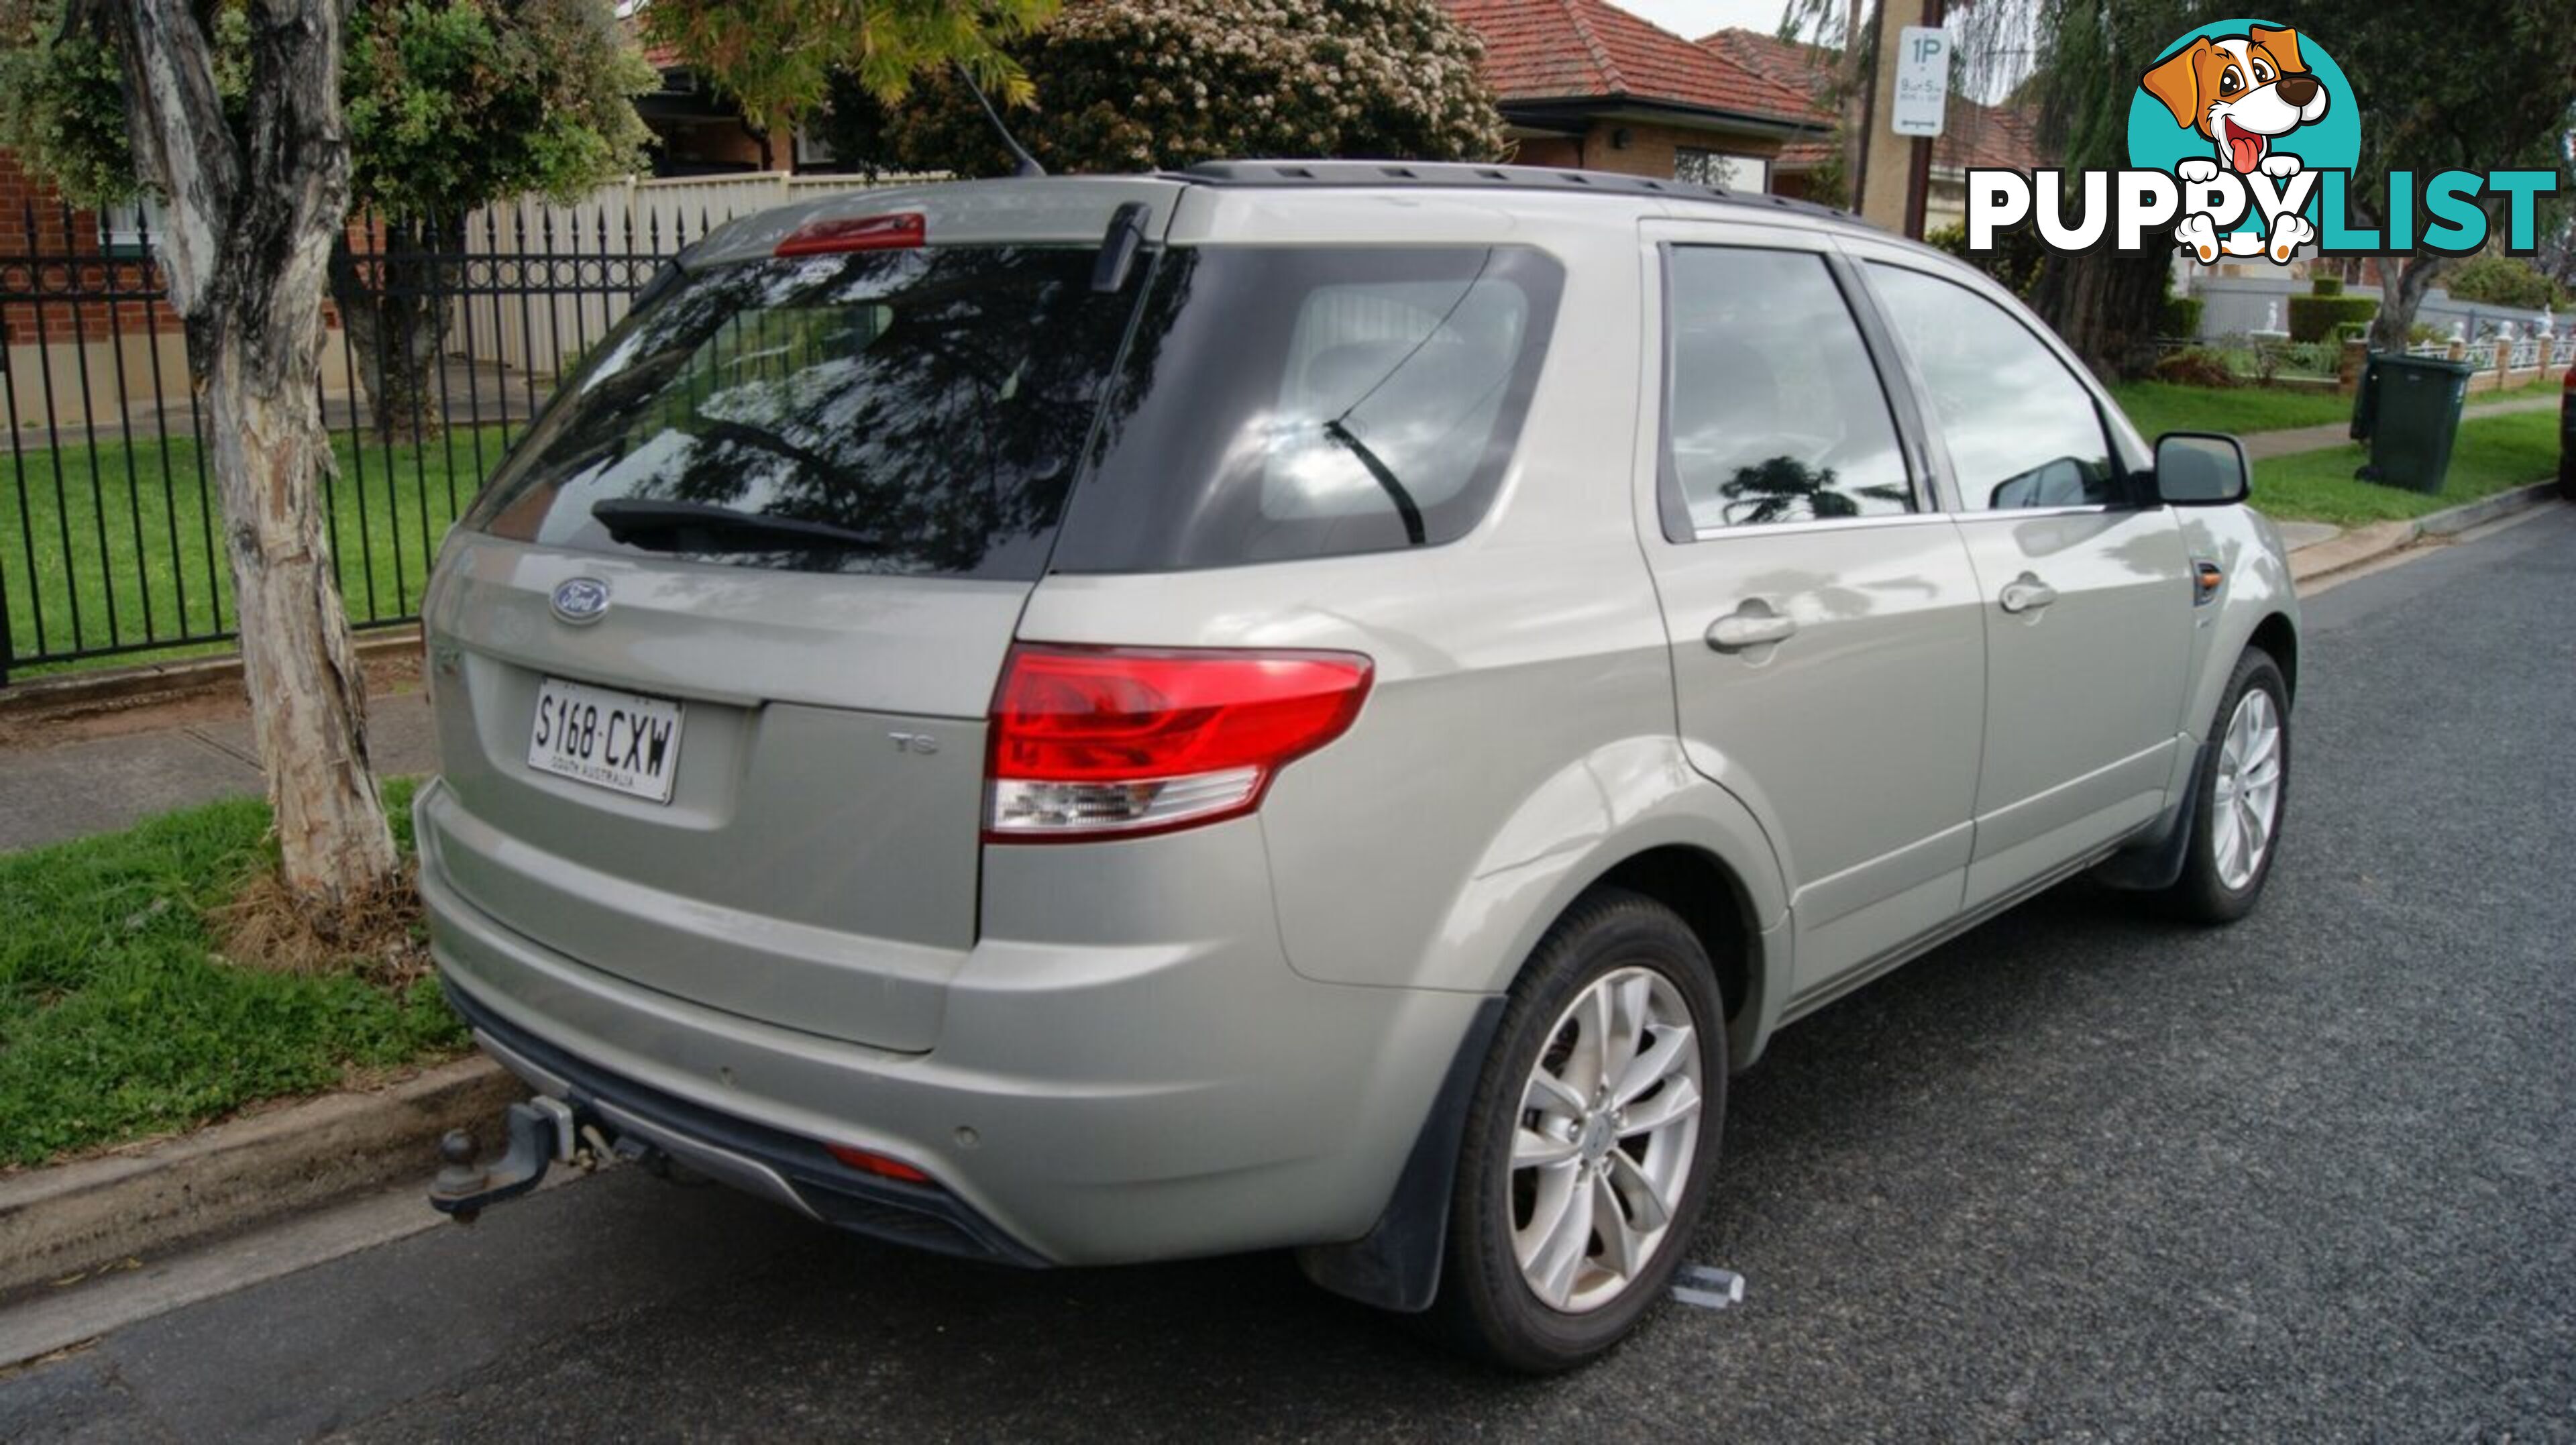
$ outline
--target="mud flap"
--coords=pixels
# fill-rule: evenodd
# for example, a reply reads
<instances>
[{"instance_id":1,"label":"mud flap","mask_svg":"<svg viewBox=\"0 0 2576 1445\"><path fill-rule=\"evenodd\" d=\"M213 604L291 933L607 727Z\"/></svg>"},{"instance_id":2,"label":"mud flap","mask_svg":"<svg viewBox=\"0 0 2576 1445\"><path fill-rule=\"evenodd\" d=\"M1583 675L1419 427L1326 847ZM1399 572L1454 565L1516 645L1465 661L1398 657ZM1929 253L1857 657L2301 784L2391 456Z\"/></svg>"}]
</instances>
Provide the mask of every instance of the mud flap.
<instances>
[{"instance_id":1,"label":"mud flap","mask_svg":"<svg viewBox=\"0 0 2576 1445\"><path fill-rule=\"evenodd\" d=\"M1385 1210L1367 1235L1347 1244L1308 1247L1296 1251L1300 1267L1310 1281L1328 1291L1395 1313L1418 1313L1429 1309L1437 1294L1456 1172L1469 1105L1507 1001L1500 995L1483 1000L1445 1074L1440 1089Z\"/></svg>"},{"instance_id":2,"label":"mud flap","mask_svg":"<svg viewBox=\"0 0 2576 1445\"><path fill-rule=\"evenodd\" d=\"M2215 736L2202 744L2184 797L2157 835L2119 851L2096 868L2091 876L2107 887L2127 891L2153 892L2173 887L2183 876L2203 791L2218 752Z\"/></svg>"}]
</instances>

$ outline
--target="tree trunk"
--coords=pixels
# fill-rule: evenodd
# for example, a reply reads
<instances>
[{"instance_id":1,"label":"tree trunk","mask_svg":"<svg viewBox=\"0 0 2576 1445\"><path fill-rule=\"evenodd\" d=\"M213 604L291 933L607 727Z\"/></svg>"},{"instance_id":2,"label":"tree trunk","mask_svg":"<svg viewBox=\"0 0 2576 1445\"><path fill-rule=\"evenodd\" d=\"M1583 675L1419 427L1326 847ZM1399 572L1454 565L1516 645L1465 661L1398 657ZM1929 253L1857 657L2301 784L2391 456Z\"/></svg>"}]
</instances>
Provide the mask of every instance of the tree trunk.
<instances>
[{"instance_id":1,"label":"tree trunk","mask_svg":"<svg viewBox=\"0 0 2576 1445\"><path fill-rule=\"evenodd\" d=\"M2158 248L2143 255L2123 255L2106 249L2074 254L2050 252L2045 258L2032 298L2033 307L2087 364L2107 380L2146 375L2156 360L2155 343L2170 255Z\"/></svg>"},{"instance_id":2,"label":"tree trunk","mask_svg":"<svg viewBox=\"0 0 2576 1445\"><path fill-rule=\"evenodd\" d=\"M253 716L280 845L283 883L310 910L329 913L374 894L398 877L398 860L369 769L363 684L330 561L321 497L334 469L317 403L322 301L329 253L348 206L349 156L339 108L342 9L332 0L251 0L247 127L236 134L216 90L208 22L216 10L185 0L93 0L73 21L101 20L123 67L131 138L141 175L168 200L160 256L172 307L184 319L192 376L204 398Z\"/></svg>"},{"instance_id":3,"label":"tree trunk","mask_svg":"<svg viewBox=\"0 0 2576 1445\"><path fill-rule=\"evenodd\" d=\"M2402 353L2407 349L2420 302L2434 281L2451 264L2450 258L2418 254L2406 256L2398 272L2395 286L2384 288L2382 302L2367 335L2371 351Z\"/></svg>"},{"instance_id":4,"label":"tree trunk","mask_svg":"<svg viewBox=\"0 0 2576 1445\"><path fill-rule=\"evenodd\" d=\"M462 223L435 225L388 224L373 264L361 263L342 232L333 245L330 269L331 296L346 335L348 351L369 404L370 430L379 441L422 441L436 438L444 429L444 399L437 385L455 280L454 257L463 251Z\"/></svg>"},{"instance_id":5,"label":"tree trunk","mask_svg":"<svg viewBox=\"0 0 2576 1445\"><path fill-rule=\"evenodd\" d=\"M201 364L214 472L221 506L254 732L264 764L287 887L328 910L363 897L396 872L398 860L374 787L367 749L364 687L331 560L321 498L335 470L314 397L321 330L317 287L305 319L242 320L267 335L218 338Z\"/></svg>"}]
</instances>

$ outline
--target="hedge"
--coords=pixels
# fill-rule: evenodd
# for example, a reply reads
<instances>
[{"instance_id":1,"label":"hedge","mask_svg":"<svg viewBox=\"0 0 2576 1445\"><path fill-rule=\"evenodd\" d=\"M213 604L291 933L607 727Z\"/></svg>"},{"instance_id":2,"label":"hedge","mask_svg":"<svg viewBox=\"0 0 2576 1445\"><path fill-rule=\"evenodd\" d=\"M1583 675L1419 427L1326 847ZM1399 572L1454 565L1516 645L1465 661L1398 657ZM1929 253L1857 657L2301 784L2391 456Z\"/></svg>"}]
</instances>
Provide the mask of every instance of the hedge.
<instances>
[{"instance_id":1,"label":"hedge","mask_svg":"<svg viewBox=\"0 0 2576 1445\"><path fill-rule=\"evenodd\" d=\"M2289 334L2293 341L2312 342L2327 340L2338 326L2354 323L2366 325L2376 316L2379 302L2365 297L2327 296L2310 295L2289 297L2287 304Z\"/></svg>"},{"instance_id":2,"label":"hedge","mask_svg":"<svg viewBox=\"0 0 2576 1445\"><path fill-rule=\"evenodd\" d=\"M2204 303L2200 297L2168 296L2162 303L2158 323L2159 335L2189 340L2198 338Z\"/></svg>"},{"instance_id":3,"label":"hedge","mask_svg":"<svg viewBox=\"0 0 2576 1445\"><path fill-rule=\"evenodd\" d=\"M2311 294L2321 297L2333 297L2342 295L2344 291L2344 283L2341 278L2330 276L2318 276L2312 279Z\"/></svg>"}]
</instances>

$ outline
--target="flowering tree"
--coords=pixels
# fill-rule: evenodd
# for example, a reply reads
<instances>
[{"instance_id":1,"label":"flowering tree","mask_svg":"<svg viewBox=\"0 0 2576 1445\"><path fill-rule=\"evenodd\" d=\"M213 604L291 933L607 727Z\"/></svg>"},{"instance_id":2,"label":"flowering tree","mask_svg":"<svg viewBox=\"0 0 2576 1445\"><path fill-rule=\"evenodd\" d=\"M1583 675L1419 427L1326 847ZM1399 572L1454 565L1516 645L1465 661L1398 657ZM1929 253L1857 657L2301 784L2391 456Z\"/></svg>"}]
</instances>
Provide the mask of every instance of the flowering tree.
<instances>
[{"instance_id":1,"label":"flowering tree","mask_svg":"<svg viewBox=\"0 0 2576 1445\"><path fill-rule=\"evenodd\" d=\"M1481 45L1437 0L1076 0L1045 30L1004 47L1033 83L1033 107L1011 114L1011 127L1042 165L1061 172L1133 171L1228 157L1321 156L1491 160L1507 148L1493 94L1480 75ZM969 95L945 77L929 78L903 103L882 106L857 76L843 76L819 127L840 155L883 169L939 169L965 174L1006 174L1012 165Z\"/></svg>"}]
</instances>

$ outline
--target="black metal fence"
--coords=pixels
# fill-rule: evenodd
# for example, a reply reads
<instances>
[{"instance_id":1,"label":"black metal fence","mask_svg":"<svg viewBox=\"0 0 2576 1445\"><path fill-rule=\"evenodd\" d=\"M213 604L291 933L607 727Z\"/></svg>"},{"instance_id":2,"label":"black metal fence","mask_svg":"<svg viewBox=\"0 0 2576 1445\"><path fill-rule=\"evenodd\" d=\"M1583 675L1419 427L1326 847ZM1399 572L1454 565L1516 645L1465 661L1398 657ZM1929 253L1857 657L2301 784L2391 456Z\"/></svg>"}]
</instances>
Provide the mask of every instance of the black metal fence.
<instances>
[{"instance_id":1,"label":"black metal fence","mask_svg":"<svg viewBox=\"0 0 2576 1445\"><path fill-rule=\"evenodd\" d=\"M189 382L180 322L168 303L144 215L120 231L84 212L27 206L14 239L0 215L0 420L9 430L0 462L0 682L97 660L224 650L236 625L207 448L210 420ZM565 213L533 207L448 228L355 226L335 269L334 321L326 336L320 399L340 473L325 497L337 573L353 624L366 628L412 621L439 540L567 369L622 315L630 297L669 258L720 218Z\"/></svg>"}]
</instances>

